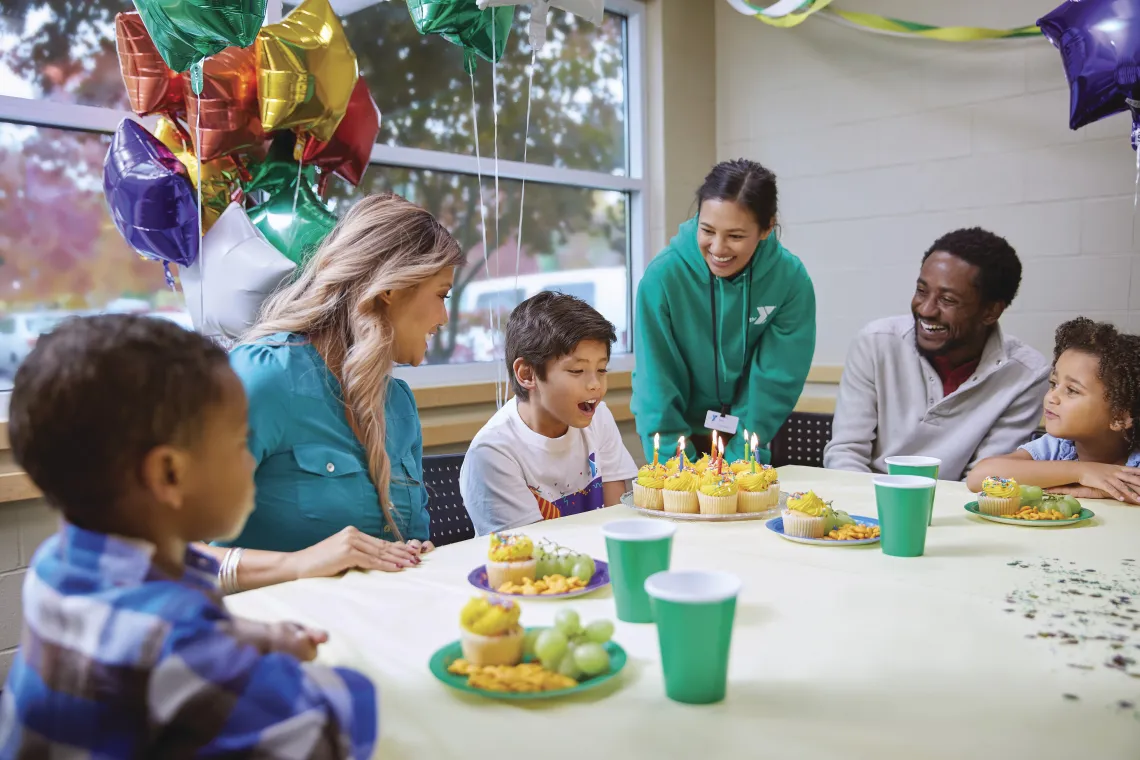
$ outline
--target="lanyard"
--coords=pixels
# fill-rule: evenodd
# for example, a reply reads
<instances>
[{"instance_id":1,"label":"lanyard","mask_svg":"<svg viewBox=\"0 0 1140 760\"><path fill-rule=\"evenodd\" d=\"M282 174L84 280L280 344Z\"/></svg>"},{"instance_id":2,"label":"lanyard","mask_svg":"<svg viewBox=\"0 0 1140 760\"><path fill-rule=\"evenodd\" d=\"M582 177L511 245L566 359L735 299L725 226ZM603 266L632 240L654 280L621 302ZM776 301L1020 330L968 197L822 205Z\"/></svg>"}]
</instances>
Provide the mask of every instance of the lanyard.
<instances>
[{"instance_id":1,"label":"lanyard","mask_svg":"<svg viewBox=\"0 0 1140 760\"><path fill-rule=\"evenodd\" d=\"M754 254L745 271L745 301L742 322L742 353L743 361L740 374L732 391L732 396L726 404L721 394L720 370L723 365L718 337L718 323L716 305L716 289L715 282L718 278L710 272L710 302L712 317L712 343L714 354L714 373L717 403L721 414L728 415L731 408L738 401L747 377L748 367L759 343L754 346L752 352L747 351L748 336L748 319L751 308L751 272L755 258Z\"/></svg>"}]
</instances>

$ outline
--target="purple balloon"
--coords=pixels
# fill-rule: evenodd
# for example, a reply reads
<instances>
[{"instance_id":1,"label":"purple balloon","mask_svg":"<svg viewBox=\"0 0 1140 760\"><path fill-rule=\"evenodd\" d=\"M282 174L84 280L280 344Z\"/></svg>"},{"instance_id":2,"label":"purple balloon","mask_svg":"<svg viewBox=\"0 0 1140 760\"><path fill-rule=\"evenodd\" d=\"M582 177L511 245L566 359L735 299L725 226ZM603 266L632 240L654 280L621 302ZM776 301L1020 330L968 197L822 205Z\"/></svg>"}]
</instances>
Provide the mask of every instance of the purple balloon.
<instances>
[{"instance_id":1,"label":"purple balloon","mask_svg":"<svg viewBox=\"0 0 1140 760\"><path fill-rule=\"evenodd\" d=\"M1071 91L1070 112L1070 128L1075 130L1110 115L1130 109L1134 116L1133 148L1137 140L1136 120L1140 101L1140 0L1069 0L1039 20L1037 24L1048 39L1059 49Z\"/></svg>"},{"instance_id":2,"label":"purple balloon","mask_svg":"<svg viewBox=\"0 0 1140 760\"><path fill-rule=\"evenodd\" d=\"M114 224L130 245L144 257L181 266L191 266L199 256L199 224L195 192L185 168L174 154L137 122L127 119L121 122L114 135L104 163L104 192Z\"/></svg>"}]
</instances>

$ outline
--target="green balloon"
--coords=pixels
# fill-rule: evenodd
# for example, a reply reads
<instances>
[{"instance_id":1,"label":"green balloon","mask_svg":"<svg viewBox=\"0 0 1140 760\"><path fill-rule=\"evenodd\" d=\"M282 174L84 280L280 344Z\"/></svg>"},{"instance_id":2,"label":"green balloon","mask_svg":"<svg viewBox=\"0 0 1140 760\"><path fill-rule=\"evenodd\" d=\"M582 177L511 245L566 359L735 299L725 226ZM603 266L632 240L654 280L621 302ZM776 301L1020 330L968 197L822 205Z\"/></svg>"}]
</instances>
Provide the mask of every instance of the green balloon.
<instances>
[{"instance_id":1,"label":"green balloon","mask_svg":"<svg viewBox=\"0 0 1140 760\"><path fill-rule=\"evenodd\" d=\"M294 159L295 135L292 131L283 131L276 134L264 159L259 162L251 162L248 168L251 176L249 180L243 183L243 191L248 194L258 191L264 191L273 194L295 186L298 178L298 161ZM316 185L316 172L313 164L301 168L301 179L312 188Z\"/></svg>"},{"instance_id":2,"label":"green balloon","mask_svg":"<svg viewBox=\"0 0 1140 760\"><path fill-rule=\"evenodd\" d=\"M408 7L415 26L421 34L439 34L447 40L462 47L465 53L465 68L473 72L476 54L489 62L497 62L504 55L514 16L514 6L500 6L479 10L476 0L407 0Z\"/></svg>"},{"instance_id":3,"label":"green balloon","mask_svg":"<svg viewBox=\"0 0 1140 760\"><path fill-rule=\"evenodd\" d=\"M230 46L245 48L252 45L265 19L267 0L135 0L135 6L158 51L168 66L176 72L186 71L193 64Z\"/></svg>"},{"instance_id":4,"label":"green balloon","mask_svg":"<svg viewBox=\"0 0 1140 760\"><path fill-rule=\"evenodd\" d=\"M277 249L289 259L301 266L335 226L337 219L317 196L309 185L303 183L296 197L296 207L294 211L295 185L283 188L270 196L267 201L251 210L249 214L250 220Z\"/></svg>"}]
</instances>

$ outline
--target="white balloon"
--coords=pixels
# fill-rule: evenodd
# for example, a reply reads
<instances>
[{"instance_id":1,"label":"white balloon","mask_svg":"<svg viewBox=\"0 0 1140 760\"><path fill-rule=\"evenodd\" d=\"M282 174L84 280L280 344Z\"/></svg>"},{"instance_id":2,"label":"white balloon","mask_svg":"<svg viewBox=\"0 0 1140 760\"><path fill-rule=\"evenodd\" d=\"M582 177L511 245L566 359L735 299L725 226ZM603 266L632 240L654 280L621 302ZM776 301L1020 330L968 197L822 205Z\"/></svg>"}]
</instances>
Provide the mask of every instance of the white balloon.
<instances>
[{"instance_id":1,"label":"white balloon","mask_svg":"<svg viewBox=\"0 0 1140 760\"><path fill-rule=\"evenodd\" d=\"M529 35L532 48L536 51L541 50L546 38L547 15L550 8L555 7L571 12L594 24L601 24L604 17L604 0L532 0L528 3L531 8L531 17ZM517 0L477 0L477 5L481 10L489 7L515 5L519 4Z\"/></svg>"},{"instance_id":2,"label":"white balloon","mask_svg":"<svg viewBox=\"0 0 1140 760\"><path fill-rule=\"evenodd\" d=\"M180 277L188 309L196 329L206 335L236 339L252 325L263 302L297 266L269 243L251 222L241 205L232 203L204 236L199 259L194 265L180 269Z\"/></svg>"}]
</instances>

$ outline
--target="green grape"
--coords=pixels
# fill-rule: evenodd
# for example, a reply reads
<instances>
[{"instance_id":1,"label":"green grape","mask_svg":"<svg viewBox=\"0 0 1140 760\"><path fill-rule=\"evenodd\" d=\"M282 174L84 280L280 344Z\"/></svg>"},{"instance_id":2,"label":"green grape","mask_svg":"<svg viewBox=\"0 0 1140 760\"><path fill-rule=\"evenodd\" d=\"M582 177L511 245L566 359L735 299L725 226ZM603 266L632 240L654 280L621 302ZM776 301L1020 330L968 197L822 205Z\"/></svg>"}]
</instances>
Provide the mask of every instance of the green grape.
<instances>
[{"instance_id":1,"label":"green grape","mask_svg":"<svg viewBox=\"0 0 1140 760\"><path fill-rule=\"evenodd\" d=\"M584 582L589 583L594 575L595 567L593 560L588 557L584 557L576 562L572 569L572 574Z\"/></svg>"},{"instance_id":2,"label":"green grape","mask_svg":"<svg viewBox=\"0 0 1140 760\"><path fill-rule=\"evenodd\" d=\"M536 655L535 648L535 644L538 637L545 629L539 628L533 628L525 632L524 637L524 656L534 657Z\"/></svg>"},{"instance_id":3,"label":"green grape","mask_svg":"<svg viewBox=\"0 0 1140 760\"><path fill-rule=\"evenodd\" d=\"M555 567L556 559L550 555L543 555L537 559L536 572L537 579L542 579L557 572Z\"/></svg>"},{"instance_id":4,"label":"green grape","mask_svg":"<svg viewBox=\"0 0 1140 760\"><path fill-rule=\"evenodd\" d=\"M557 573L566 577L573 575L574 560L569 554L563 553L559 553L557 560Z\"/></svg>"},{"instance_id":5,"label":"green grape","mask_svg":"<svg viewBox=\"0 0 1140 760\"><path fill-rule=\"evenodd\" d=\"M534 649L537 656L542 660L544 667L548 661L557 663L566 653L568 646L568 639L559 629L551 628L542 631L536 639Z\"/></svg>"},{"instance_id":6,"label":"green grape","mask_svg":"<svg viewBox=\"0 0 1140 760\"><path fill-rule=\"evenodd\" d=\"M564 655L557 658L540 659L539 662L544 670L557 673L563 660L568 658Z\"/></svg>"},{"instance_id":7,"label":"green grape","mask_svg":"<svg viewBox=\"0 0 1140 760\"><path fill-rule=\"evenodd\" d=\"M610 666L610 659L608 654L599 643L586 643L576 648L573 657L575 664L588 676L600 675L608 670Z\"/></svg>"},{"instance_id":8,"label":"green grape","mask_svg":"<svg viewBox=\"0 0 1140 760\"><path fill-rule=\"evenodd\" d=\"M554 627L568 638L575 636L581 630L579 614L573 610L568 609L564 609L559 611L555 617L554 623Z\"/></svg>"},{"instance_id":9,"label":"green grape","mask_svg":"<svg viewBox=\"0 0 1140 760\"><path fill-rule=\"evenodd\" d=\"M563 657L556 671L555 671L576 681L580 681L583 677L583 673L576 663L576 658L570 653Z\"/></svg>"},{"instance_id":10,"label":"green grape","mask_svg":"<svg viewBox=\"0 0 1140 760\"><path fill-rule=\"evenodd\" d=\"M614 631L614 625L611 621L605 620L598 620L590 623L585 629L585 637L587 641L600 644L603 644L611 639Z\"/></svg>"}]
</instances>

